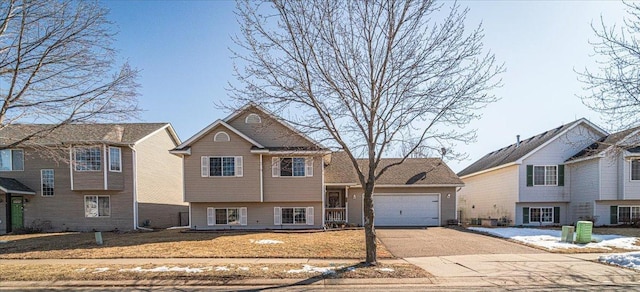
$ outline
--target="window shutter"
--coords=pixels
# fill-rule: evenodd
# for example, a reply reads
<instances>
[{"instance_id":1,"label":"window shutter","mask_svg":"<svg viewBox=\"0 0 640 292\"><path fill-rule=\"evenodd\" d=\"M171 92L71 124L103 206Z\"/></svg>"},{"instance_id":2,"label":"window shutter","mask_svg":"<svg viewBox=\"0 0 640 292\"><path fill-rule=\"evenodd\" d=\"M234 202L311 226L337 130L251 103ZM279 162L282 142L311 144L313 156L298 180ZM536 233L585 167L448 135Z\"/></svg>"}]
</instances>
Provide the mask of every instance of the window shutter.
<instances>
[{"instance_id":1,"label":"window shutter","mask_svg":"<svg viewBox=\"0 0 640 292\"><path fill-rule=\"evenodd\" d=\"M210 207L208 208L207 209L207 224L211 226L211 225L215 225L215 208Z\"/></svg>"},{"instance_id":2,"label":"window shutter","mask_svg":"<svg viewBox=\"0 0 640 292\"><path fill-rule=\"evenodd\" d=\"M277 157L273 157L272 160L272 177L279 177L280 175L280 159Z\"/></svg>"},{"instance_id":3,"label":"window shutter","mask_svg":"<svg viewBox=\"0 0 640 292\"><path fill-rule=\"evenodd\" d=\"M240 217L240 224L243 225L247 225L247 208L245 207L241 207L240 209L239 207Z\"/></svg>"},{"instance_id":4,"label":"window shutter","mask_svg":"<svg viewBox=\"0 0 640 292\"><path fill-rule=\"evenodd\" d=\"M238 177L242 177L243 175L243 157L241 156L236 156L235 159L234 163L235 165L235 176Z\"/></svg>"},{"instance_id":5,"label":"window shutter","mask_svg":"<svg viewBox=\"0 0 640 292\"><path fill-rule=\"evenodd\" d=\"M282 225L281 220L281 208L279 207L274 207L274 225Z\"/></svg>"},{"instance_id":6,"label":"window shutter","mask_svg":"<svg viewBox=\"0 0 640 292\"><path fill-rule=\"evenodd\" d=\"M204 177L208 177L210 172L209 169L209 157L207 156L202 156L201 159L201 176Z\"/></svg>"},{"instance_id":7,"label":"window shutter","mask_svg":"<svg viewBox=\"0 0 640 292\"><path fill-rule=\"evenodd\" d=\"M306 165L305 173L307 177L312 177L313 175L313 164L314 160L311 156L311 158L306 158L305 161L305 167Z\"/></svg>"},{"instance_id":8,"label":"window shutter","mask_svg":"<svg viewBox=\"0 0 640 292\"><path fill-rule=\"evenodd\" d=\"M527 224L530 223L529 218L529 207L524 207L523 210L523 224Z\"/></svg>"},{"instance_id":9,"label":"window shutter","mask_svg":"<svg viewBox=\"0 0 640 292\"><path fill-rule=\"evenodd\" d=\"M309 225L314 225L314 208L312 207L307 207L306 210L306 224Z\"/></svg>"},{"instance_id":10,"label":"window shutter","mask_svg":"<svg viewBox=\"0 0 640 292\"><path fill-rule=\"evenodd\" d=\"M533 165L527 165L526 168L526 177L527 185L528 187L533 186Z\"/></svg>"},{"instance_id":11,"label":"window shutter","mask_svg":"<svg viewBox=\"0 0 640 292\"><path fill-rule=\"evenodd\" d=\"M554 207L553 210L553 223L558 224L560 223L560 207Z\"/></svg>"},{"instance_id":12,"label":"window shutter","mask_svg":"<svg viewBox=\"0 0 640 292\"><path fill-rule=\"evenodd\" d=\"M610 224L618 224L618 206L610 206Z\"/></svg>"},{"instance_id":13,"label":"window shutter","mask_svg":"<svg viewBox=\"0 0 640 292\"><path fill-rule=\"evenodd\" d=\"M558 165L558 186L564 186L564 165Z\"/></svg>"}]
</instances>

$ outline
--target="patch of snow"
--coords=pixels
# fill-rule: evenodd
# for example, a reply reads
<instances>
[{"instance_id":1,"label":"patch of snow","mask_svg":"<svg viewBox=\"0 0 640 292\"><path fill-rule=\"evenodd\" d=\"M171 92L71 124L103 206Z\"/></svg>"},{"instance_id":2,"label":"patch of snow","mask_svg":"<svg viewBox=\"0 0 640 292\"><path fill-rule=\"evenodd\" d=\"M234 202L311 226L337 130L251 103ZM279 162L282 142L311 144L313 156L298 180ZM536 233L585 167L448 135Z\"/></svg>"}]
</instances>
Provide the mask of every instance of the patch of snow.
<instances>
[{"instance_id":1,"label":"patch of snow","mask_svg":"<svg viewBox=\"0 0 640 292\"><path fill-rule=\"evenodd\" d=\"M269 268L267 267L262 267L262 270L265 271L269 270Z\"/></svg>"},{"instance_id":2,"label":"patch of snow","mask_svg":"<svg viewBox=\"0 0 640 292\"><path fill-rule=\"evenodd\" d=\"M354 267L348 267L347 270L349 272L353 272L357 269Z\"/></svg>"},{"instance_id":3,"label":"patch of snow","mask_svg":"<svg viewBox=\"0 0 640 292\"><path fill-rule=\"evenodd\" d=\"M389 268L380 268L376 270L378 270L384 272L393 272L396 270Z\"/></svg>"},{"instance_id":4,"label":"patch of snow","mask_svg":"<svg viewBox=\"0 0 640 292\"><path fill-rule=\"evenodd\" d=\"M280 244L284 243L284 242L277 240L266 239L260 240L255 240L252 239L248 240L252 243L259 244Z\"/></svg>"},{"instance_id":5,"label":"patch of snow","mask_svg":"<svg viewBox=\"0 0 640 292\"><path fill-rule=\"evenodd\" d=\"M78 272L82 272L86 271L86 268L79 268L81 269L77 269L74 271Z\"/></svg>"},{"instance_id":6,"label":"patch of snow","mask_svg":"<svg viewBox=\"0 0 640 292\"><path fill-rule=\"evenodd\" d=\"M215 271L229 271L230 269L228 267L224 266L219 266L215 268Z\"/></svg>"},{"instance_id":7,"label":"patch of snow","mask_svg":"<svg viewBox=\"0 0 640 292\"><path fill-rule=\"evenodd\" d=\"M616 265L633 269L640 270L640 252L630 252L632 253L615 254L607 255L599 257L599 261L605 263Z\"/></svg>"},{"instance_id":8,"label":"patch of snow","mask_svg":"<svg viewBox=\"0 0 640 292\"><path fill-rule=\"evenodd\" d=\"M290 270L286 272L289 273L317 273L328 274L332 274L336 273L335 271L336 267L316 267L309 265L304 265L302 269L298 270Z\"/></svg>"},{"instance_id":9,"label":"patch of snow","mask_svg":"<svg viewBox=\"0 0 640 292\"><path fill-rule=\"evenodd\" d=\"M250 269L249 267L238 267L238 270L247 271L251 270Z\"/></svg>"},{"instance_id":10,"label":"patch of snow","mask_svg":"<svg viewBox=\"0 0 640 292\"><path fill-rule=\"evenodd\" d=\"M558 249L583 248L596 248L609 250L613 248L632 250L640 250L640 246L634 245L638 237L627 237L616 235L604 235L592 234L592 242L587 244L568 243L561 241L561 231L557 230L528 228L493 228L471 227L468 229L488 233L498 237L507 238L529 244L546 248L550 250Z\"/></svg>"},{"instance_id":11,"label":"patch of snow","mask_svg":"<svg viewBox=\"0 0 640 292\"><path fill-rule=\"evenodd\" d=\"M11 241L5 240L0 240L0 243L8 243Z\"/></svg>"},{"instance_id":12,"label":"patch of snow","mask_svg":"<svg viewBox=\"0 0 640 292\"><path fill-rule=\"evenodd\" d=\"M167 230L182 229L188 229L191 227L187 226L174 226L172 227L166 228Z\"/></svg>"},{"instance_id":13,"label":"patch of snow","mask_svg":"<svg viewBox=\"0 0 640 292\"><path fill-rule=\"evenodd\" d=\"M95 268L93 272L94 273L98 273L105 272L109 270L109 268L105 268L107 267L103 268Z\"/></svg>"},{"instance_id":14,"label":"patch of snow","mask_svg":"<svg viewBox=\"0 0 640 292\"><path fill-rule=\"evenodd\" d=\"M157 267L149 269L144 269L140 267L138 267L130 269L120 269L119 272L178 272L195 273L199 273L203 272L203 269L198 268L180 267L171 267L171 268L164 266L159 266L161 267Z\"/></svg>"}]
</instances>

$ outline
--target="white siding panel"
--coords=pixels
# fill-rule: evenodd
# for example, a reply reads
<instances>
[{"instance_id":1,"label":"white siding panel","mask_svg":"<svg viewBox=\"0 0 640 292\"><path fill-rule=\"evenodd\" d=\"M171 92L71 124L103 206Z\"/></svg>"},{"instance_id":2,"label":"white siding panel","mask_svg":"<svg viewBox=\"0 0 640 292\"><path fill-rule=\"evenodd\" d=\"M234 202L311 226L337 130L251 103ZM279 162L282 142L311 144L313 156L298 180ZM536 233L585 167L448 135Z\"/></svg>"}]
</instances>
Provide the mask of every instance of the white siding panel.
<instances>
[{"instance_id":1,"label":"white siding panel","mask_svg":"<svg viewBox=\"0 0 640 292\"><path fill-rule=\"evenodd\" d=\"M465 184L458 193L458 207L462 212L462 220L466 220L472 218L497 218L506 217L510 220L514 220L514 210L518 195L518 165L514 165L509 167L462 179Z\"/></svg>"}]
</instances>

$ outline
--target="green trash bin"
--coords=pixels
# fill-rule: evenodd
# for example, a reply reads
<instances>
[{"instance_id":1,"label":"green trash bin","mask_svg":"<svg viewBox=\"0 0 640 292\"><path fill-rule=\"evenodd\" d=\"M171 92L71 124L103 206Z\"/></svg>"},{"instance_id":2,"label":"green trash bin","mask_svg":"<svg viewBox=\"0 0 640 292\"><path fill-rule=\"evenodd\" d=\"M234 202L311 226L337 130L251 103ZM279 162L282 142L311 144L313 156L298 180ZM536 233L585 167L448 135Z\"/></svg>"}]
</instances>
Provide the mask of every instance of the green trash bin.
<instances>
[{"instance_id":1,"label":"green trash bin","mask_svg":"<svg viewBox=\"0 0 640 292\"><path fill-rule=\"evenodd\" d=\"M576 224L576 242L582 244L590 243L591 241L592 230L593 226L593 222L589 221L578 221Z\"/></svg>"}]
</instances>

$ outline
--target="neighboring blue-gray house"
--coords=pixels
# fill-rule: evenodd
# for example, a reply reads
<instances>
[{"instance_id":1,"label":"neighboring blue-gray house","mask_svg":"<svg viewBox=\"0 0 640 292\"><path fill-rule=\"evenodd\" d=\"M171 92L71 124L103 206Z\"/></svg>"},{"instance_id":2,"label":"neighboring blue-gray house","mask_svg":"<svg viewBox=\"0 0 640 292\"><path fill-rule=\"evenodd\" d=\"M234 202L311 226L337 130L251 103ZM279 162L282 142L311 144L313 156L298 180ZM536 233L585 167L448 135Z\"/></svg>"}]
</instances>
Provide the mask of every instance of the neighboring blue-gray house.
<instances>
[{"instance_id":1,"label":"neighboring blue-gray house","mask_svg":"<svg viewBox=\"0 0 640 292\"><path fill-rule=\"evenodd\" d=\"M575 201L582 195L576 195L572 188L576 191L594 179L585 175L582 165L591 163L587 157L578 159L574 156L608 136L607 132L585 119L580 119L523 140L517 139L516 143L489 153L457 174L466 186L459 191L459 209L462 213L463 219L478 218L504 219L510 225L548 225L572 223L581 218L585 219L595 216L602 216L603 212L594 207L598 199L592 194L586 202L590 202L592 210L585 209L583 201ZM600 224L610 222L597 221Z\"/></svg>"}]
</instances>

